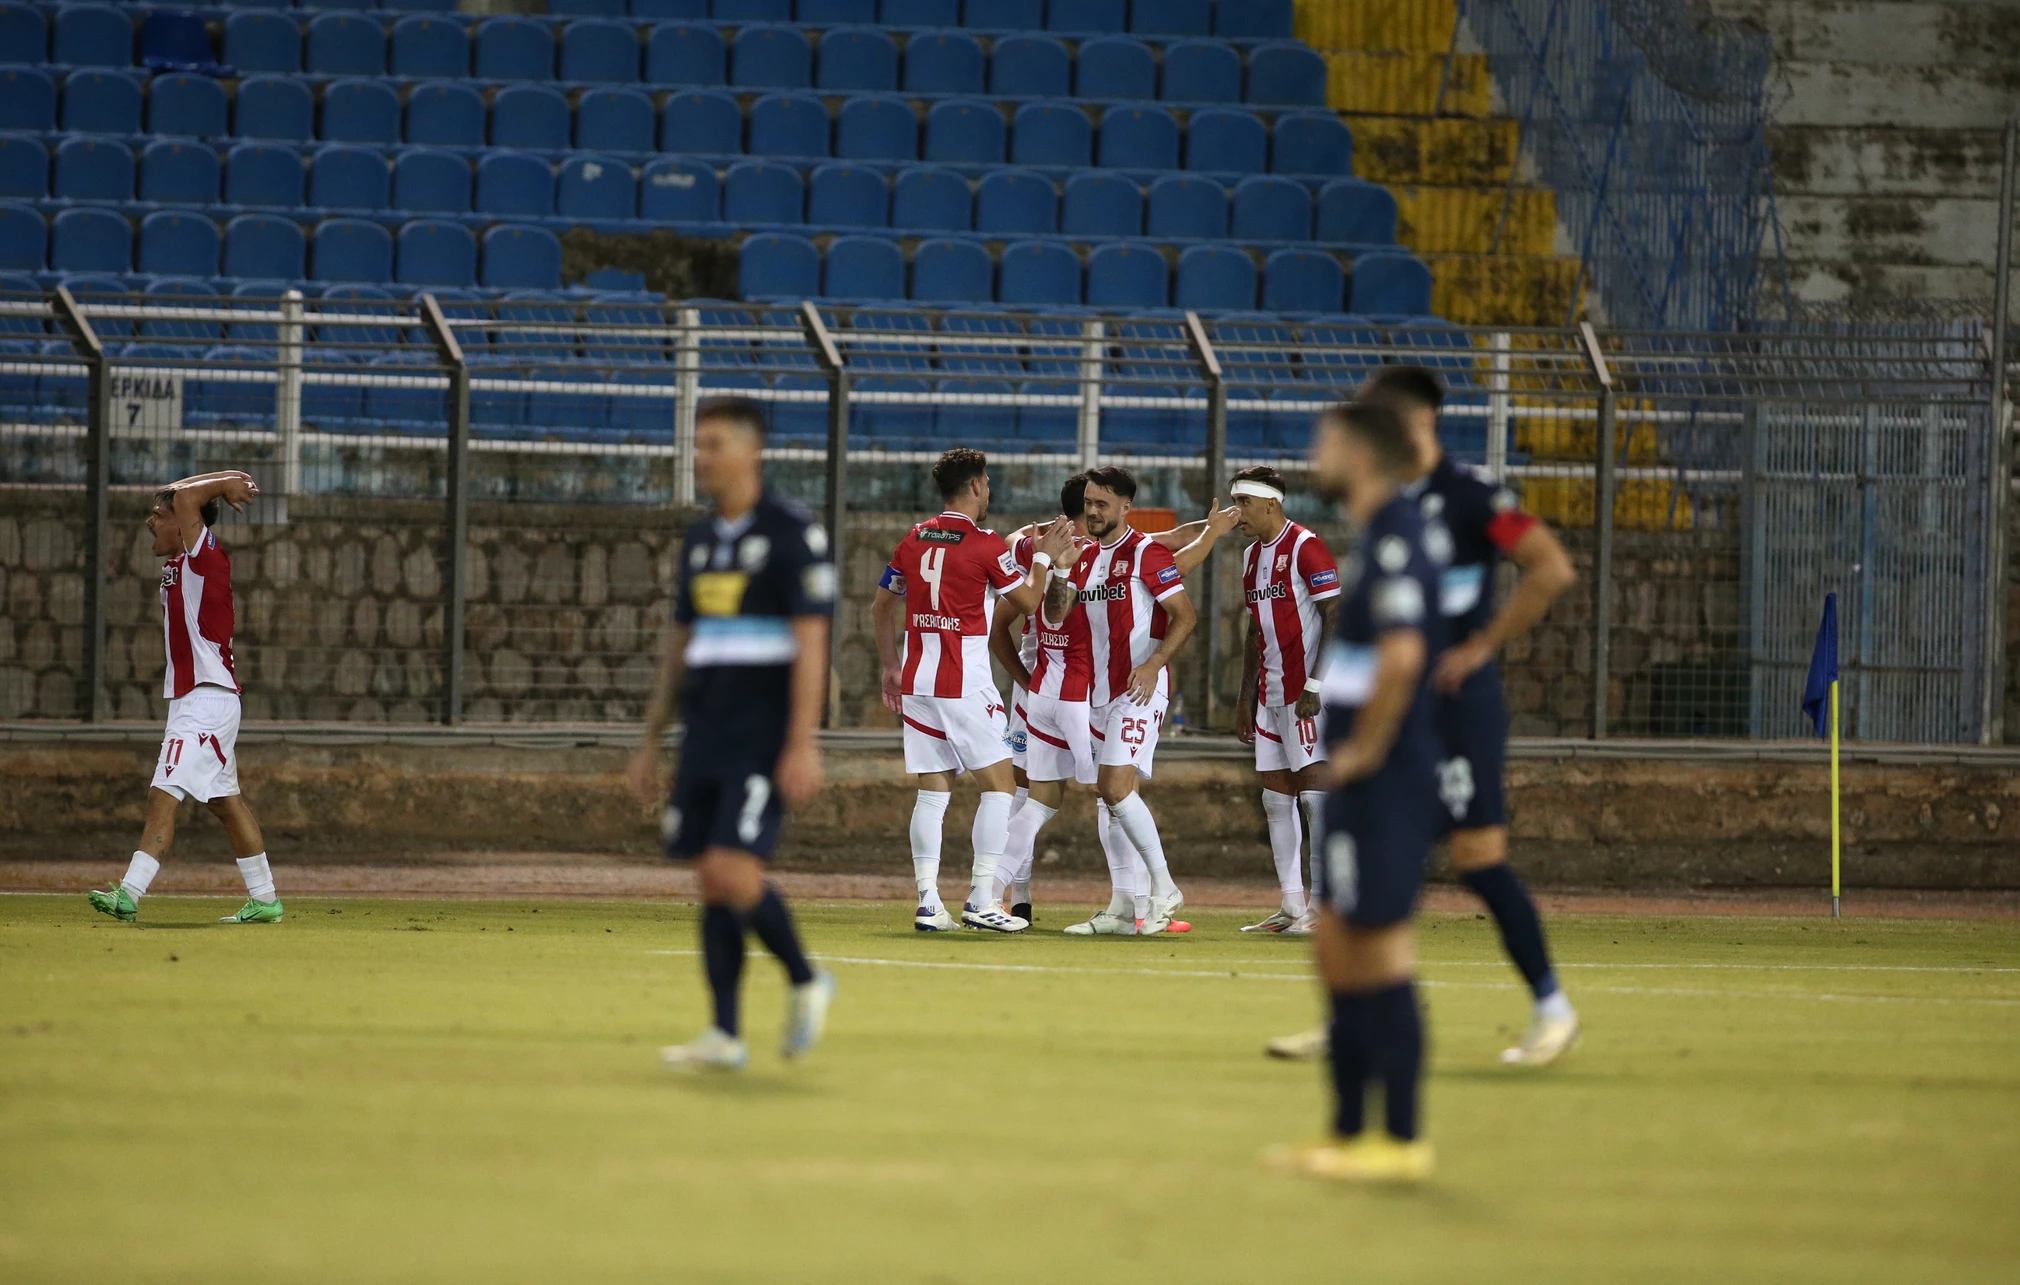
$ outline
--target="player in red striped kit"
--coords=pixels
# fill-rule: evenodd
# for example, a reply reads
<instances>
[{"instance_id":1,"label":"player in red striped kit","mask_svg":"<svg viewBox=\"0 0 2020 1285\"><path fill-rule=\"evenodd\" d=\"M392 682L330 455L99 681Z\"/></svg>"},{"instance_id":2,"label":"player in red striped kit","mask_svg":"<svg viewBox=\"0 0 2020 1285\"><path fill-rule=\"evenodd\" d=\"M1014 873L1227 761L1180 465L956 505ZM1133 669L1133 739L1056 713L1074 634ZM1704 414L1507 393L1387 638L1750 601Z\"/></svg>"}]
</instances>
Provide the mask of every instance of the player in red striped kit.
<instances>
[{"instance_id":1,"label":"player in red striped kit","mask_svg":"<svg viewBox=\"0 0 2020 1285\"><path fill-rule=\"evenodd\" d=\"M1317 670L1341 589L1337 564L1321 539L1283 514L1284 480L1277 470L1259 465L1236 474L1232 489L1243 532L1255 541L1244 554L1243 589L1249 619L1236 729L1237 737L1254 748L1273 859L1283 898L1279 910L1243 931L1309 933L1316 919L1308 904L1299 853L1306 829L1310 834L1310 850L1316 860L1326 781L1324 757L1319 745L1320 684ZM1299 803L1306 813L1300 827Z\"/></svg>"},{"instance_id":2,"label":"player in red striped kit","mask_svg":"<svg viewBox=\"0 0 2020 1285\"><path fill-rule=\"evenodd\" d=\"M990 488L985 455L969 448L955 448L942 456L932 471L946 507L941 514L915 526L896 549L876 596L872 613L883 670L883 700L902 717L906 765L920 783L910 830L919 900L914 927L920 931L944 931L957 927L940 900L937 883L943 822L955 774L970 773L982 788L973 825L973 880L961 924L999 932L1022 932L1029 922L1005 913L997 900L995 874L1006 844L1013 789L1004 704L995 686L987 649L991 618L998 595L1026 614L1038 608L1054 563L1072 553L1072 528L1062 517L1038 535L1029 574L1022 573L1002 536L979 525L989 512ZM901 653L899 619L901 601L903 618Z\"/></svg>"},{"instance_id":3,"label":"player in red striped kit","mask_svg":"<svg viewBox=\"0 0 2020 1285\"><path fill-rule=\"evenodd\" d=\"M241 717L231 645L235 621L230 561L212 530L225 502L240 512L259 491L248 474L232 471L186 478L159 491L146 523L154 554L165 559L161 584L166 662L163 694L170 702L162 750L152 782L140 847L132 855L126 876L108 889L88 894L93 908L123 921L132 921L175 837L177 805L186 797L202 801L223 826L248 889L246 905L224 922L251 923L278 922L283 918L257 821L239 791L235 743Z\"/></svg>"}]
</instances>

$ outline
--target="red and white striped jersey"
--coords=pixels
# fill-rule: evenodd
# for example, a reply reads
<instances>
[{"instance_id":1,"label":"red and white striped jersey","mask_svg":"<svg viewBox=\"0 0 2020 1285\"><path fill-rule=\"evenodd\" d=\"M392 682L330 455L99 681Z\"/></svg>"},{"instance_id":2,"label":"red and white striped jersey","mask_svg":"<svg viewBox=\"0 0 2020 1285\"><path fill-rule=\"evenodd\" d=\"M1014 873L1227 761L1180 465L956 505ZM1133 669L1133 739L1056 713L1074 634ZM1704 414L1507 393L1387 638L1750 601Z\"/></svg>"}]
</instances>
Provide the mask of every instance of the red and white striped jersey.
<instances>
[{"instance_id":1,"label":"red and white striped jersey","mask_svg":"<svg viewBox=\"0 0 2020 1285\"><path fill-rule=\"evenodd\" d=\"M1088 621L1089 613L1079 600L1095 559L1090 545L1075 551L1083 555L1065 572L1055 570L1054 575L1067 575L1077 594L1060 622L1045 618L1044 606L1027 619L1037 625L1034 631L1036 658L1029 666L1032 677L1030 692L1066 701L1088 701L1093 682L1093 648Z\"/></svg>"},{"instance_id":2,"label":"red and white striped jersey","mask_svg":"<svg viewBox=\"0 0 2020 1285\"><path fill-rule=\"evenodd\" d=\"M1025 579L1007 545L996 532L980 528L963 513L945 512L914 527L897 547L882 582L883 588L905 598L903 694L949 698L973 694L994 686L986 644L996 595Z\"/></svg>"},{"instance_id":3,"label":"red and white striped jersey","mask_svg":"<svg viewBox=\"0 0 2020 1285\"><path fill-rule=\"evenodd\" d=\"M1125 693L1131 671L1148 659L1166 633L1169 619L1159 603L1186 589L1170 549L1131 528L1112 544L1098 546L1084 561L1086 571L1079 597L1087 615L1094 669L1091 700L1098 707ZM1168 691L1168 672L1159 675L1159 692Z\"/></svg>"},{"instance_id":4,"label":"red and white striped jersey","mask_svg":"<svg viewBox=\"0 0 2020 1285\"><path fill-rule=\"evenodd\" d=\"M230 559L207 527L194 550L181 553L164 563L161 592L167 664L164 675L164 697L178 699L200 685L212 685L236 692L241 690L235 676L231 644L235 625Z\"/></svg>"},{"instance_id":5,"label":"red and white striped jersey","mask_svg":"<svg viewBox=\"0 0 2020 1285\"><path fill-rule=\"evenodd\" d=\"M1336 562L1321 538L1295 522L1288 522L1274 540L1254 542L1245 553L1243 579L1245 598L1261 637L1262 659L1258 696L1261 706L1281 706L1295 703L1318 666L1320 624L1317 603L1339 596L1341 590Z\"/></svg>"}]
</instances>

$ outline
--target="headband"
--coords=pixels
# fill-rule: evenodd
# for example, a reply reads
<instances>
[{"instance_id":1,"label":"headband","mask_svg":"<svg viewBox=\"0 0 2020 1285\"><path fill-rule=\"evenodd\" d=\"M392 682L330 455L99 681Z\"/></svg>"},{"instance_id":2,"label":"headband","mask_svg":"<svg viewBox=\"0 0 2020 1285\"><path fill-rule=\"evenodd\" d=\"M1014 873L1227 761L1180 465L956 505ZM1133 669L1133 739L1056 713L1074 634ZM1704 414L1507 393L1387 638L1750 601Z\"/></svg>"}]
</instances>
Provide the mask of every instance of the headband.
<instances>
[{"instance_id":1,"label":"headband","mask_svg":"<svg viewBox=\"0 0 2020 1285\"><path fill-rule=\"evenodd\" d=\"M1267 499L1273 499L1281 503L1284 499L1283 491L1264 482L1245 479L1234 481L1230 493L1234 496L1247 495Z\"/></svg>"}]
</instances>

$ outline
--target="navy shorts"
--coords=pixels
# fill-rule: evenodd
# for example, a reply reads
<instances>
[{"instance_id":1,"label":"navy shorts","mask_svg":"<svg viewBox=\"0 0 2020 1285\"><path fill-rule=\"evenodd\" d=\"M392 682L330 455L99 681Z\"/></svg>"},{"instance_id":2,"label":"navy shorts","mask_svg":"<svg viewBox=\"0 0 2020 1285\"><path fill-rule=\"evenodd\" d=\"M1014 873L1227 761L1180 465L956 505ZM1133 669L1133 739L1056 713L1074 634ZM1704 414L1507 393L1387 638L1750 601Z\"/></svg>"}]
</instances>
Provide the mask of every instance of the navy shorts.
<instances>
[{"instance_id":1,"label":"navy shorts","mask_svg":"<svg viewBox=\"0 0 2020 1285\"><path fill-rule=\"evenodd\" d=\"M1470 675L1455 695L1437 698L1433 714L1443 754L1439 767L1439 834L1506 825L1504 775L1509 719L1498 669L1491 663Z\"/></svg>"},{"instance_id":2,"label":"navy shorts","mask_svg":"<svg viewBox=\"0 0 2020 1285\"><path fill-rule=\"evenodd\" d=\"M704 746L692 740L685 743L661 829L666 851L670 858L694 858L710 848L737 849L769 860L780 835L783 811L771 776L778 759L778 751L727 752L719 745Z\"/></svg>"},{"instance_id":3,"label":"navy shorts","mask_svg":"<svg viewBox=\"0 0 2020 1285\"><path fill-rule=\"evenodd\" d=\"M1317 863L1317 893L1351 925L1369 928L1388 927L1412 917L1426 870L1435 831L1437 805L1429 772L1422 773L1414 783L1402 774L1386 770L1378 776L1327 793L1323 815L1322 861Z\"/></svg>"}]
</instances>

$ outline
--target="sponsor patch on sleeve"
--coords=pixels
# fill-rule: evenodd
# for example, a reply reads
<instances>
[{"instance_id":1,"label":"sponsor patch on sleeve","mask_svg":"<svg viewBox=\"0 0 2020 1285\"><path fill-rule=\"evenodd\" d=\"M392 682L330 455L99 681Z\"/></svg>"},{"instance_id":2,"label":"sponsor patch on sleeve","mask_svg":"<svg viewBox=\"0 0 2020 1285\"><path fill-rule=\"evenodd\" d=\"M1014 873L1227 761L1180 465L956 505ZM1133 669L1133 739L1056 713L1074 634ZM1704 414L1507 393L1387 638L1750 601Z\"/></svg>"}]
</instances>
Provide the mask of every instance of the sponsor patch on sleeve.
<instances>
[{"instance_id":1,"label":"sponsor patch on sleeve","mask_svg":"<svg viewBox=\"0 0 2020 1285\"><path fill-rule=\"evenodd\" d=\"M1174 564L1160 569L1157 573L1158 584L1169 584L1180 579L1181 575L1179 570Z\"/></svg>"},{"instance_id":2,"label":"sponsor patch on sleeve","mask_svg":"<svg viewBox=\"0 0 2020 1285\"><path fill-rule=\"evenodd\" d=\"M1337 569L1327 568L1312 575L1309 579L1309 584L1314 588L1323 588L1336 585L1339 580Z\"/></svg>"},{"instance_id":3,"label":"sponsor patch on sleeve","mask_svg":"<svg viewBox=\"0 0 2020 1285\"><path fill-rule=\"evenodd\" d=\"M821 604L832 603L836 590L836 576L834 565L828 561L807 565L802 572L802 593L809 602Z\"/></svg>"},{"instance_id":4,"label":"sponsor patch on sleeve","mask_svg":"<svg viewBox=\"0 0 2020 1285\"><path fill-rule=\"evenodd\" d=\"M1021 574L1021 570L1014 553L1006 550L999 559L999 567L1006 576L1017 576Z\"/></svg>"},{"instance_id":5,"label":"sponsor patch on sleeve","mask_svg":"<svg viewBox=\"0 0 2020 1285\"><path fill-rule=\"evenodd\" d=\"M1384 579L1373 587L1370 601L1371 613L1377 625L1385 627L1413 626L1419 624L1424 617L1425 597L1421 587L1416 580L1401 575Z\"/></svg>"}]
</instances>

